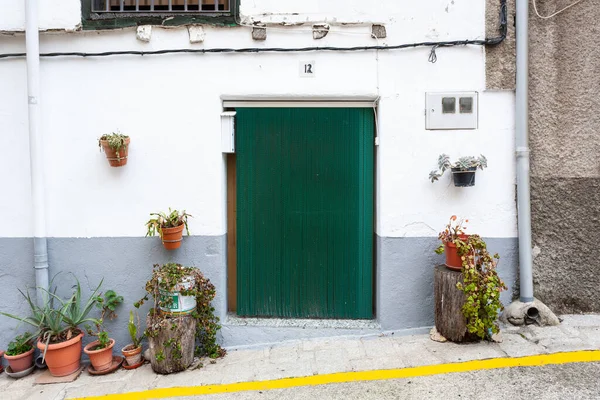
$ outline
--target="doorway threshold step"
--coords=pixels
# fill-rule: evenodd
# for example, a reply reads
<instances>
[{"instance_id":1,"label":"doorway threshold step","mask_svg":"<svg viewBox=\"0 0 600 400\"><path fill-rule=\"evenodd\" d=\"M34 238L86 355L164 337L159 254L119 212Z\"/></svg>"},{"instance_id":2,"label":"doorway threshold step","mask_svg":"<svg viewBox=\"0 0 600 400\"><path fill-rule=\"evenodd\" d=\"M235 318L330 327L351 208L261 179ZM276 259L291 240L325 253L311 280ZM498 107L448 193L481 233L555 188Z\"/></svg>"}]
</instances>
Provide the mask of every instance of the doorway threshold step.
<instances>
[{"instance_id":1,"label":"doorway threshold step","mask_svg":"<svg viewBox=\"0 0 600 400\"><path fill-rule=\"evenodd\" d=\"M228 313L222 325L231 326L252 326L261 327L284 328L323 329L321 328L340 329L359 329L380 330L382 326L375 320L362 320L340 319L297 319L275 318L265 318L239 317L232 313Z\"/></svg>"}]
</instances>

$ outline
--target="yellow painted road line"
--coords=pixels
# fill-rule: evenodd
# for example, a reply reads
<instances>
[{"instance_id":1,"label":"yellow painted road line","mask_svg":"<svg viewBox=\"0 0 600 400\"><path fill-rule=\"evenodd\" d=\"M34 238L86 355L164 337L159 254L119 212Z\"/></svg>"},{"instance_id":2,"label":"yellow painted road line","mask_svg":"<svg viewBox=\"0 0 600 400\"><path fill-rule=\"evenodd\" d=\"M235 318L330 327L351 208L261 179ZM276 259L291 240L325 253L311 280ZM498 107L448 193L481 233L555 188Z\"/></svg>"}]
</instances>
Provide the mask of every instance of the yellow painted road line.
<instances>
[{"instance_id":1,"label":"yellow painted road line","mask_svg":"<svg viewBox=\"0 0 600 400\"><path fill-rule=\"evenodd\" d=\"M531 356L518 358L501 358L424 366L398 369L337 373L295 378L289 378L273 380L199 386L163 388L149 390L145 391L89 397L84 399L111 400L134 400L192 396L250 391L260 391L298 387L341 383L409 378L442 374L506 368L519 367L535 367L551 365L575 363L600 362L600 350L595 351L580 351Z\"/></svg>"}]
</instances>

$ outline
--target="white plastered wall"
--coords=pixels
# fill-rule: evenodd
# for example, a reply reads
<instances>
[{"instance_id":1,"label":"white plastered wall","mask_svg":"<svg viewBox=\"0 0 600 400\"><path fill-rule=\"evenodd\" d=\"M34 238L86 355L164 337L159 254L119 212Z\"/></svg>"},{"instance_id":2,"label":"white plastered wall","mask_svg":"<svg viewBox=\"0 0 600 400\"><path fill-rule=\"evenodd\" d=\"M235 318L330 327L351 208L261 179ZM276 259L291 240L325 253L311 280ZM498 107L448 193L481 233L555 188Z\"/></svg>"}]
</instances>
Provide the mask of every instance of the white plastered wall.
<instances>
[{"instance_id":1,"label":"white plastered wall","mask_svg":"<svg viewBox=\"0 0 600 400\"><path fill-rule=\"evenodd\" d=\"M59 58L42 60L42 129L44 134L48 236L61 237L143 236L148 213L172 207L183 208L194 215L189 228L196 235L219 235L225 233L224 158L220 151L220 117L222 94L245 96L380 97L377 196L377 233L381 236L436 236L451 214L463 215L471 219L471 229L488 237L516 237L516 212L514 200L513 119L514 100L511 92L484 92L484 53L481 47L439 48L437 64L428 63L429 48L382 52L283 54L241 54L126 56L99 58ZM479 1L427 1L402 4L393 0L381 1L374 5L353 0L284 2L263 0L241 3L242 20L265 21L330 21L333 29L325 39L313 41L309 26L269 29L266 42L252 41L249 27L206 28L206 42L190 46L186 28L154 29L150 43L137 42L134 30L42 34L41 51L153 50L175 48L353 46L484 37L484 4ZM0 60L0 146L5 150L0 162L0 206L6 221L0 227L0 237L31 237L25 60ZM475 131L425 131L424 102L426 91L479 91L479 129ZM465 189L453 188L447 175L433 185L426 179L442 151L456 157L483 153L489 159L489 168L477 175L477 186ZM101 134L116 130L132 136L129 165L120 169L109 168L103 154L99 153L96 140ZM79 22L79 0L64 0L64 9L41 10L40 21L63 21L41 25L47 29L73 29ZM0 36L1 52L24 52L23 36ZM11 17L0 16L0 30L19 30L23 11L16 6ZM370 22L385 23L389 37L378 42L370 37ZM299 78L300 61L317 62L316 78ZM343 21L360 24L348 26L335 25Z\"/></svg>"}]
</instances>

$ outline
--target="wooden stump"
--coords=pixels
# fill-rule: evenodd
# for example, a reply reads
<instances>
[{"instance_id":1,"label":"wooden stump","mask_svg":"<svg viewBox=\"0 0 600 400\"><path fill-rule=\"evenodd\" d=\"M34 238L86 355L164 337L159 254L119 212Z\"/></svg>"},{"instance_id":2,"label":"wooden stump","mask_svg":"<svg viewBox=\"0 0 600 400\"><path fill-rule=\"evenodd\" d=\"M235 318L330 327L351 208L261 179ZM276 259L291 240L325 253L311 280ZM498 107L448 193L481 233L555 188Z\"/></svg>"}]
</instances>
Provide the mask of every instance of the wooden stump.
<instances>
[{"instance_id":1,"label":"wooden stump","mask_svg":"<svg viewBox=\"0 0 600 400\"><path fill-rule=\"evenodd\" d=\"M443 265L439 265L435 267L434 278L435 325L438 332L447 339L453 342L461 342L470 339L468 333L466 325L466 320L462 312L462 308L465 302L465 298L464 293L456 288L456 284L463 281L462 272L454 271L450 270Z\"/></svg>"},{"instance_id":2,"label":"wooden stump","mask_svg":"<svg viewBox=\"0 0 600 400\"><path fill-rule=\"evenodd\" d=\"M163 374L167 374L182 371L189 367L193 362L195 346L196 320L192 317L188 315L173 317L167 317L163 315L153 316L148 315L147 320L147 328L150 333L148 337L150 360L152 368L156 373Z\"/></svg>"}]
</instances>

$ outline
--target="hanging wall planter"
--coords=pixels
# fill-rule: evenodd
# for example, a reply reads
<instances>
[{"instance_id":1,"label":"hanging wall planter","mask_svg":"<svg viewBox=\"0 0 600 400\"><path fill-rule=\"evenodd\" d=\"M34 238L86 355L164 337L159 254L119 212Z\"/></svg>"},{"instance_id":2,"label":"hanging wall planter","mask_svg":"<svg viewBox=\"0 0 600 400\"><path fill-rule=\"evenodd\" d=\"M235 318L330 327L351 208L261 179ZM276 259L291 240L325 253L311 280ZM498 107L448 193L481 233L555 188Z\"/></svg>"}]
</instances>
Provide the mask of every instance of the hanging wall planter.
<instances>
[{"instance_id":1,"label":"hanging wall planter","mask_svg":"<svg viewBox=\"0 0 600 400\"><path fill-rule=\"evenodd\" d=\"M438 170L431 171L428 178L433 182L437 181L442 176L446 170L450 169L452 173L454 185L457 187L470 187L475 185L475 176L477 168L482 170L487 167L487 160L482 154L477 158L471 156L465 157L461 157L455 164L451 163L448 155L443 154L438 157Z\"/></svg>"},{"instance_id":2,"label":"hanging wall planter","mask_svg":"<svg viewBox=\"0 0 600 400\"><path fill-rule=\"evenodd\" d=\"M163 245L167 250L171 250L179 248L181 244L183 236L184 224L171 228L161 228L161 237Z\"/></svg>"},{"instance_id":3,"label":"hanging wall planter","mask_svg":"<svg viewBox=\"0 0 600 400\"><path fill-rule=\"evenodd\" d=\"M187 218L192 216L183 211L173 210L170 209L168 214L162 212L158 213L150 213L151 218L146 224L147 228L147 232L146 236L153 236L158 233L165 249L169 250L178 249L181 245L184 227L188 236L189 236L189 231L187 223Z\"/></svg>"},{"instance_id":4,"label":"hanging wall planter","mask_svg":"<svg viewBox=\"0 0 600 400\"><path fill-rule=\"evenodd\" d=\"M130 144L130 139L128 136L117 133L110 133L102 136L99 140L99 146L105 153L108 161L111 167L120 167L127 164L129 144Z\"/></svg>"},{"instance_id":5,"label":"hanging wall planter","mask_svg":"<svg viewBox=\"0 0 600 400\"><path fill-rule=\"evenodd\" d=\"M477 167L472 167L466 170L462 170L458 168L452 168L451 170L453 178L454 184L457 187L470 187L475 185L475 178Z\"/></svg>"}]
</instances>

